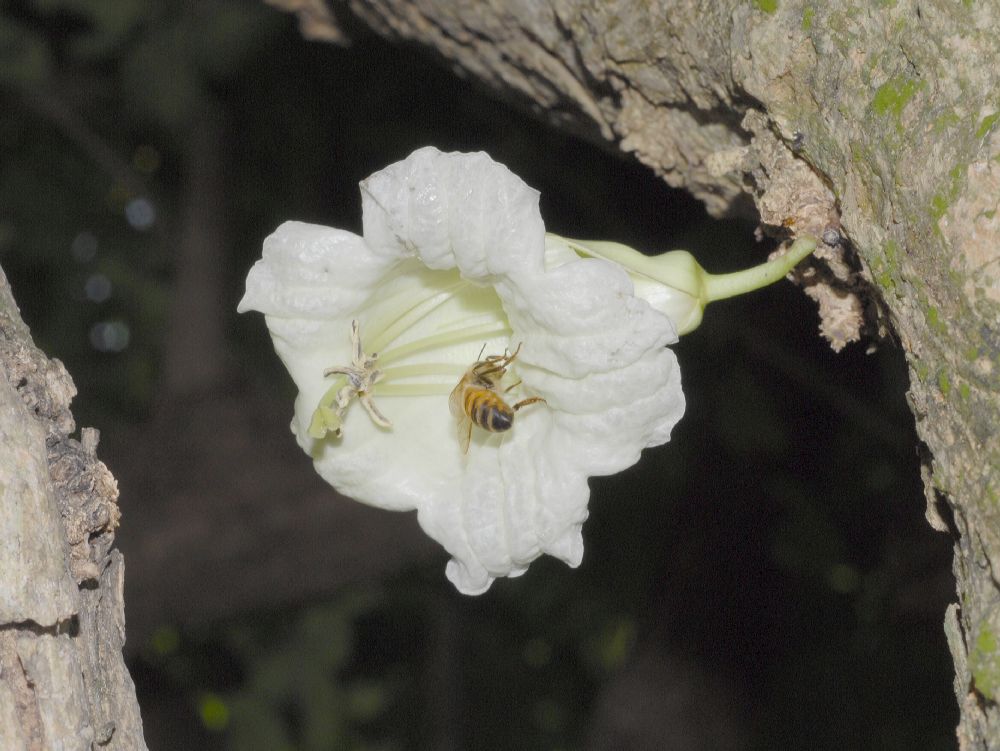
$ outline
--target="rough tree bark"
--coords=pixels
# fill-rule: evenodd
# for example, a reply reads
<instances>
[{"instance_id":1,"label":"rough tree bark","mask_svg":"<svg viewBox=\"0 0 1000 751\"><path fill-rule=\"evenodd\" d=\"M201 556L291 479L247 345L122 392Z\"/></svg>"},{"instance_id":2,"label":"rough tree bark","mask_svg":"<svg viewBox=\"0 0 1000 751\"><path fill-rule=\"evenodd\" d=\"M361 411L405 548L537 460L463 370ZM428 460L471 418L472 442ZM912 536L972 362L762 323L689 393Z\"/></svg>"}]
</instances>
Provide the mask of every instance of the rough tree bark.
<instances>
[{"instance_id":1,"label":"rough tree bark","mask_svg":"<svg viewBox=\"0 0 1000 751\"><path fill-rule=\"evenodd\" d=\"M43 749L136 751L146 748L133 684L124 664L123 557L111 547L119 517L116 480L96 457L97 430L83 429L80 442L68 437L75 429L69 406L76 389L63 366L36 349L18 312L5 277L0 270L0 583L0 747L6 751L39 751Z\"/></svg>"},{"instance_id":2,"label":"rough tree bark","mask_svg":"<svg viewBox=\"0 0 1000 751\"><path fill-rule=\"evenodd\" d=\"M961 711L958 739L963 750L1000 746L1000 439L1000 166L1000 6L991 2L928 0L820 3L809 0L599 0L571 0L464 3L443 0L269 0L299 14L304 35L338 42L358 19L384 36L430 47L452 67L559 126L637 157L672 185L690 190L716 216L754 208L765 230L778 234L814 233L828 241L803 286L820 303L821 332L836 349L858 339L865 328L897 338L907 357L911 378L909 400L925 449L924 477L931 525L954 536L958 599L942 617L956 668L955 689Z\"/></svg>"}]
</instances>

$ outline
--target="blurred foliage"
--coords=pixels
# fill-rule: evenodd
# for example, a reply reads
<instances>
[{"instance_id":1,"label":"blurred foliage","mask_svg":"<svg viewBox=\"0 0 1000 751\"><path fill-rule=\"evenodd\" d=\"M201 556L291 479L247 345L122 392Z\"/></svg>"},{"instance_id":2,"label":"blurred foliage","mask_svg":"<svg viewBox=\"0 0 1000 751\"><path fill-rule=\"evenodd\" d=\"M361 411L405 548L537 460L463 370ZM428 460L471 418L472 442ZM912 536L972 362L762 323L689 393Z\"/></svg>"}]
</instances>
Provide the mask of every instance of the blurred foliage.
<instances>
[{"instance_id":1,"label":"blurred foliage","mask_svg":"<svg viewBox=\"0 0 1000 751\"><path fill-rule=\"evenodd\" d=\"M322 603L211 625L192 633L163 627L132 667L152 749L570 749L583 747L611 683L626 679L651 644L693 662L716 690L747 749L951 749L957 715L941 622L948 591L949 543L925 524L912 420L905 403L906 375L901 354L885 342L870 356L857 346L835 356L818 340L813 305L788 284L709 308L704 325L678 345L689 409L669 445L646 453L640 465L614 478L594 478L585 563L576 572L545 558L520 579L500 581L482 598L462 598L443 580L443 561ZM357 229L360 221L357 180L422 145L489 152L542 192L542 211L552 230L574 236L612 238L654 251L686 246L712 271L734 270L766 255L743 223L708 221L698 206L636 165L560 135L502 106L411 50L390 47L355 28L351 49L303 42L290 18L252 2L21 0L4 4L0 27L0 260L40 346L66 362L82 392L73 409L84 424L146 415L157 384L190 125L208 112L227 123L225 213L229 227L224 298L232 311L264 236L287 217ZM225 320L234 359L245 377L276 393L287 382L258 317Z\"/></svg>"},{"instance_id":2,"label":"blurred foliage","mask_svg":"<svg viewBox=\"0 0 1000 751\"><path fill-rule=\"evenodd\" d=\"M208 746L213 733L221 733L221 747L240 751L429 748L450 737L452 747L486 749L572 748L588 725L588 712L600 683L623 665L634 647L636 623L630 614L607 610L600 598L557 575L539 580L529 602L509 588L494 599L468 600L452 592L437 568L413 572L386 583L380 591L348 592L328 603L214 627L202 633L180 635L168 629L151 642L136 672L141 687L155 680L157 693L185 695L189 722L200 717Z\"/></svg>"},{"instance_id":3,"label":"blurred foliage","mask_svg":"<svg viewBox=\"0 0 1000 751\"><path fill-rule=\"evenodd\" d=\"M0 259L40 346L66 361L84 397L78 405L78 418L96 422L113 415L143 415L154 395L172 270L172 245L177 239L176 214L182 188L186 140L191 124L218 106L228 86L250 56L278 31L281 18L258 3L127 0L111 3L82 0L17 0L5 4L0 21L0 214Z\"/></svg>"}]
</instances>

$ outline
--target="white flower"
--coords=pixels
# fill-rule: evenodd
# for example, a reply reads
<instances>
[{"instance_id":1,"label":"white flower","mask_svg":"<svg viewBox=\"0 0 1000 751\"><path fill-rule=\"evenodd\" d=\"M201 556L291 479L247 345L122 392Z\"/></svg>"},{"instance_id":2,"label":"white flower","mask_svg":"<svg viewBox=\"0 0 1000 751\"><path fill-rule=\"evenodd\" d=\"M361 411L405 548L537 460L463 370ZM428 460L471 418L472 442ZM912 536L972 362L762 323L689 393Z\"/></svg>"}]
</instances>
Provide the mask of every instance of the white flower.
<instances>
[{"instance_id":1,"label":"white flower","mask_svg":"<svg viewBox=\"0 0 1000 751\"><path fill-rule=\"evenodd\" d=\"M587 516L588 476L617 473L636 462L642 449L664 443L685 409L676 357L666 346L677 340L670 317L636 296L631 278L617 262L588 257L558 238L546 240L536 192L485 154L447 154L426 147L363 181L363 237L341 230L288 221L265 241L263 257L251 270L240 309L263 311L277 351L299 389L292 429L322 477L342 493L364 503L392 510L417 510L420 525L452 555L445 573L462 593L485 592L495 577L520 575L540 554L549 553L576 567L583 553L581 527ZM458 422L449 410L449 395L475 361L518 352L495 395L510 403L541 397L518 411L509 431L494 433L475 426L467 453L462 451Z\"/></svg>"}]
</instances>

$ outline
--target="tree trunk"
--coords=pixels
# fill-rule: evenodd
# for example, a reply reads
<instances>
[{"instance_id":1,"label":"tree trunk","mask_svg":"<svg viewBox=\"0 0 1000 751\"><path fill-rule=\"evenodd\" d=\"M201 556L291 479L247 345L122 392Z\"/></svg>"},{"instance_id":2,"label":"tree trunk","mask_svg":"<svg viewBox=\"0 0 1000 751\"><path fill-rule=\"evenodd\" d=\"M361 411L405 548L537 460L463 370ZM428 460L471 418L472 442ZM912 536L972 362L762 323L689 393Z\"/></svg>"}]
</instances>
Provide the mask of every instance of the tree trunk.
<instances>
[{"instance_id":1,"label":"tree trunk","mask_svg":"<svg viewBox=\"0 0 1000 751\"><path fill-rule=\"evenodd\" d=\"M36 349L14 303L6 278L0 270L0 428L0 492L3 496L0 517L0 748L9 751L53 749L84 750L95 748L131 751L146 749L134 687L123 661L124 625L123 599L124 563L120 552L111 548L119 517L116 480L96 457L97 430L83 429L80 442L67 436L76 429L68 406L76 391L64 366Z\"/></svg>"},{"instance_id":2,"label":"tree trunk","mask_svg":"<svg viewBox=\"0 0 1000 751\"><path fill-rule=\"evenodd\" d=\"M1000 745L1000 464L1000 166L1000 6L995 3L901 0L891 3L815 3L804 0L700 1L637 0L471 3L448 0L269 0L299 13L304 35L338 41L357 19L386 36L433 48L449 65L563 128L634 155L672 185L692 191L716 217L755 209L765 229L779 235L810 233L825 238L811 276L802 280L820 306L821 332L838 350L868 330L892 333L906 354L911 378L909 400L925 451L924 474L930 524L955 536L955 571L960 599L942 616L956 668L955 688L962 713L957 735L963 750Z\"/></svg>"}]
</instances>

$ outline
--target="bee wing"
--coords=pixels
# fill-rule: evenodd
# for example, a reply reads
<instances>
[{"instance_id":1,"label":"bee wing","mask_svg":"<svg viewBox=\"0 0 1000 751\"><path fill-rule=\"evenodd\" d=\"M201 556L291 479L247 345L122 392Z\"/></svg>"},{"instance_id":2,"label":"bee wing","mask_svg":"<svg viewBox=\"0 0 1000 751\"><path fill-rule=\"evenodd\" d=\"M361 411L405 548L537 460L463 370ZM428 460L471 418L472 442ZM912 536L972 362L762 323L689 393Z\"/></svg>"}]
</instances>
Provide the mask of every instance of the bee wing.
<instances>
[{"instance_id":1,"label":"bee wing","mask_svg":"<svg viewBox=\"0 0 1000 751\"><path fill-rule=\"evenodd\" d=\"M473 424L471 418L467 416L463 416L458 422L458 434L461 451L463 455L468 453L468 449L470 444Z\"/></svg>"},{"instance_id":2,"label":"bee wing","mask_svg":"<svg viewBox=\"0 0 1000 751\"><path fill-rule=\"evenodd\" d=\"M452 391L449 397L449 410L456 420L459 443L463 454L467 453L471 438L472 426L471 417L465 412L464 405L465 392L468 382L468 374L465 375Z\"/></svg>"},{"instance_id":3,"label":"bee wing","mask_svg":"<svg viewBox=\"0 0 1000 751\"><path fill-rule=\"evenodd\" d=\"M464 410L463 403L466 380L464 377L452 391L449 397L449 408L451 413L456 419L460 419L464 414Z\"/></svg>"}]
</instances>

